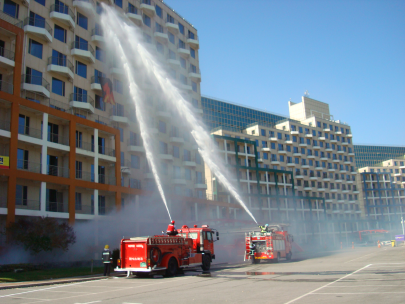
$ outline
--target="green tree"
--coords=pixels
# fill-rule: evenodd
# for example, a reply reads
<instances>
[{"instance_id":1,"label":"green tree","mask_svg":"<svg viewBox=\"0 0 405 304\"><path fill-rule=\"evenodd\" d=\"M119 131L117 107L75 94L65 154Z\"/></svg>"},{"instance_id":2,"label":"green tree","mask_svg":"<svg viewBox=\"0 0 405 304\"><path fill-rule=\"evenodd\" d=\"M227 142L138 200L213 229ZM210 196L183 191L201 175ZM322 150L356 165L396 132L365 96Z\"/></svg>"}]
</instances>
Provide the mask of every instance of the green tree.
<instances>
[{"instance_id":1,"label":"green tree","mask_svg":"<svg viewBox=\"0 0 405 304\"><path fill-rule=\"evenodd\" d=\"M76 236L72 226L66 223L60 223L55 219L47 217L36 217L27 219L23 218L9 225L6 229L7 240L13 244L22 245L25 249L33 254L37 254L43 251L45 252L49 252L55 249L60 249L64 251L68 251L70 245L74 244L76 241Z\"/></svg>"}]
</instances>

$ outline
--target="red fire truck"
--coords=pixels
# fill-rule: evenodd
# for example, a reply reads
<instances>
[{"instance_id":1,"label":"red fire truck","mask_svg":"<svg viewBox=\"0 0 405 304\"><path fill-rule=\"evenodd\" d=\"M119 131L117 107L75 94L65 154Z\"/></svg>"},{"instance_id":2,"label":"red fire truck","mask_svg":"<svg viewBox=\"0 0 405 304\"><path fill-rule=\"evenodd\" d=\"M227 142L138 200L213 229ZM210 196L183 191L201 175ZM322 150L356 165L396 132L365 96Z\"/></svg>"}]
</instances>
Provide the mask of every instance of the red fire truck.
<instances>
[{"instance_id":1,"label":"red fire truck","mask_svg":"<svg viewBox=\"0 0 405 304\"><path fill-rule=\"evenodd\" d=\"M138 276L147 276L152 273L159 274L165 274L168 276L175 276L179 270L195 267L201 267L205 271L209 271L212 260L215 259L214 246L214 242L219 239L219 234L215 229L211 229L207 224L200 227L195 226L190 228L184 224L181 229L177 229L178 235L174 236L162 235L128 238L130 239L121 239L120 254L120 258L118 261L118 265L115 271L122 271L127 272L127 277L132 273ZM213 239L216 235L216 240Z\"/></svg>"},{"instance_id":2,"label":"red fire truck","mask_svg":"<svg viewBox=\"0 0 405 304\"><path fill-rule=\"evenodd\" d=\"M285 230L283 225L272 225L268 227L267 232L263 233L259 231L254 231L245 233L245 260L251 260L253 264L257 263L261 260L272 260L275 262L279 262L280 258L284 258L288 261L291 260L292 254L292 250L293 236L291 235Z\"/></svg>"}]
</instances>

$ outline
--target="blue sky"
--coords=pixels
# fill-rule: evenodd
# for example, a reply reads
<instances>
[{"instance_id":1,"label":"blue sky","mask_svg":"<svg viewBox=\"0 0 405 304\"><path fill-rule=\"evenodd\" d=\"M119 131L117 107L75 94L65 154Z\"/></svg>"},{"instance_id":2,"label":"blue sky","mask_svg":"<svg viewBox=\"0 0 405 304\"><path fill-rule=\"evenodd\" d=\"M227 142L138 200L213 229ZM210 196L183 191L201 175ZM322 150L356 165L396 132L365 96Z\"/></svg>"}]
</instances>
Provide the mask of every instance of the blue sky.
<instances>
[{"instance_id":1,"label":"blue sky","mask_svg":"<svg viewBox=\"0 0 405 304\"><path fill-rule=\"evenodd\" d=\"M288 99L300 103L302 94L307 90L312 98L328 103L334 118L351 124L355 145L364 143L405 146L405 1L389 0L347 0L292 1L250 0L167 0L168 4L197 28L200 42L200 67L202 74L201 90L202 94L288 116Z\"/></svg>"}]
</instances>

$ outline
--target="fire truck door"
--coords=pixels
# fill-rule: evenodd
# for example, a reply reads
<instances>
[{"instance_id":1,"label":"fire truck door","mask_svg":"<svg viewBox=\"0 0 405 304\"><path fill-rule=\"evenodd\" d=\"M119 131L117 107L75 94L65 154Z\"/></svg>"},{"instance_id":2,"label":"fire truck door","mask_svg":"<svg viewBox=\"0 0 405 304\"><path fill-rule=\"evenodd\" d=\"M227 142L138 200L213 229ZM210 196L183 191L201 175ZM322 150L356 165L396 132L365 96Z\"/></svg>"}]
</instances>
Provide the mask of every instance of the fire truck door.
<instances>
[{"instance_id":1,"label":"fire truck door","mask_svg":"<svg viewBox=\"0 0 405 304\"><path fill-rule=\"evenodd\" d=\"M212 232L210 231L204 231L204 250L209 251L212 253L213 251L213 239Z\"/></svg>"}]
</instances>

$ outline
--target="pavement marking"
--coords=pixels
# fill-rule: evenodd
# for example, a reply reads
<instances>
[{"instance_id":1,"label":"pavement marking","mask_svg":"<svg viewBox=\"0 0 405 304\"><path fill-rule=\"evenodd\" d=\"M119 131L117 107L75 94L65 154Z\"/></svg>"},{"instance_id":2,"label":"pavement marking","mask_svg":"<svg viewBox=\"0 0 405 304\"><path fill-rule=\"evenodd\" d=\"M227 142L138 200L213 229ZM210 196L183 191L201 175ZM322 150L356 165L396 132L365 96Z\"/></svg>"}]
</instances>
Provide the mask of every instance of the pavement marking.
<instances>
[{"instance_id":1,"label":"pavement marking","mask_svg":"<svg viewBox=\"0 0 405 304\"><path fill-rule=\"evenodd\" d=\"M359 257L346 262L344 263L348 263L362 258L370 255L377 254L375 252Z\"/></svg>"},{"instance_id":2,"label":"pavement marking","mask_svg":"<svg viewBox=\"0 0 405 304\"><path fill-rule=\"evenodd\" d=\"M91 301L93 302L79 303L73 303L76 304L88 304L102 302L100 301Z\"/></svg>"},{"instance_id":3,"label":"pavement marking","mask_svg":"<svg viewBox=\"0 0 405 304\"><path fill-rule=\"evenodd\" d=\"M373 264L369 264L355 271L340 278L336 280L318 288L314 290L296 298L290 301L285 303L285 304L289 304L294 302L302 298L324 288L336 282L343 280L343 279L348 277L358 272L371 266Z\"/></svg>"},{"instance_id":4,"label":"pavement marking","mask_svg":"<svg viewBox=\"0 0 405 304\"><path fill-rule=\"evenodd\" d=\"M313 295L342 295L359 294L405 294L405 292L359 292L357 293L310 293Z\"/></svg>"},{"instance_id":5,"label":"pavement marking","mask_svg":"<svg viewBox=\"0 0 405 304\"><path fill-rule=\"evenodd\" d=\"M349 288L366 287L399 287L402 285L360 285L348 286L344 285L346 286L325 286L328 288Z\"/></svg>"},{"instance_id":6,"label":"pavement marking","mask_svg":"<svg viewBox=\"0 0 405 304\"><path fill-rule=\"evenodd\" d=\"M25 294L34 292L47 290L59 288L81 284L83 284L92 282L94 281L85 281L87 282L69 283L67 284L69 285L63 285L51 287L40 289L34 290L18 293L1 296L0 297L0 298L11 297L11 296ZM106 279L99 279L102 280L108 280Z\"/></svg>"}]
</instances>

